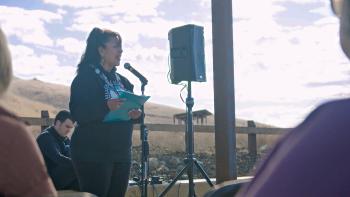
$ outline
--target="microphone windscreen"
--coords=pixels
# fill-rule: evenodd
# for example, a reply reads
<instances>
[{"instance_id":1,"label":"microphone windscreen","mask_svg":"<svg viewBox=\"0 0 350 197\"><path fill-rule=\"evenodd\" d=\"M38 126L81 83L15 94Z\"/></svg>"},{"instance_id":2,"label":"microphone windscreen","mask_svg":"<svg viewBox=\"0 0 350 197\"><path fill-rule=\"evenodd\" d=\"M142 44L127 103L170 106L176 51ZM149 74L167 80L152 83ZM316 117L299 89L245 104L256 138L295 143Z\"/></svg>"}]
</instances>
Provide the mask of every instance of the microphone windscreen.
<instances>
[{"instance_id":1,"label":"microphone windscreen","mask_svg":"<svg viewBox=\"0 0 350 197\"><path fill-rule=\"evenodd\" d=\"M125 63L124 66L125 69L130 69L131 67L132 66L128 63Z\"/></svg>"}]
</instances>

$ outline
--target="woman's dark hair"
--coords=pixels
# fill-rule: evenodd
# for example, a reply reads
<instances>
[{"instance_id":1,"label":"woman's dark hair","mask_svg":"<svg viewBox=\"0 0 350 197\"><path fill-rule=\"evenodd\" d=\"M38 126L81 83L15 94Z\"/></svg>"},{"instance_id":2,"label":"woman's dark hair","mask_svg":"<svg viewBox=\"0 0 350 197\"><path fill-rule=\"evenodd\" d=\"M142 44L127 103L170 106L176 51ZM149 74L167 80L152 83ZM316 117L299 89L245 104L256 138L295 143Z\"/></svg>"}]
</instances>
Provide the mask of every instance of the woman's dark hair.
<instances>
[{"instance_id":1,"label":"woman's dark hair","mask_svg":"<svg viewBox=\"0 0 350 197\"><path fill-rule=\"evenodd\" d=\"M104 47L107 42L112 38L116 38L120 42L119 43L121 47L122 41L120 34L116 32L110 30L104 29L102 29L95 27L90 33L87 39L87 43L85 51L81 58L80 62L79 62L77 71L78 73L86 67L88 67L90 64L95 65L100 63L101 62L101 58L100 54L98 50L99 47Z\"/></svg>"}]
</instances>

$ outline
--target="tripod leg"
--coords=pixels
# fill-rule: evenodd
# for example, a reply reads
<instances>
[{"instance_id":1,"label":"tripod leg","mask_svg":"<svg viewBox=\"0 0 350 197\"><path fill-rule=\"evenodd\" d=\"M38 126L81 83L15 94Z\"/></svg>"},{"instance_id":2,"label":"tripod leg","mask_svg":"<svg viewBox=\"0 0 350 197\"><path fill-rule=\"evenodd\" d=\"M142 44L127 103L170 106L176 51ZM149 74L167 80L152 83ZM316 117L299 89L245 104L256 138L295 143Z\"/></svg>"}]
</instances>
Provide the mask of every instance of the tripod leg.
<instances>
[{"instance_id":1,"label":"tripod leg","mask_svg":"<svg viewBox=\"0 0 350 197\"><path fill-rule=\"evenodd\" d=\"M174 179L166 188L159 196L160 197L166 196L165 195L177 181L183 174L185 171L185 170L191 165L187 164Z\"/></svg>"},{"instance_id":2,"label":"tripod leg","mask_svg":"<svg viewBox=\"0 0 350 197\"><path fill-rule=\"evenodd\" d=\"M141 179L142 189L141 196L143 197L147 197L148 183L148 164L147 160L143 162L142 176Z\"/></svg>"},{"instance_id":3,"label":"tripod leg","mask_svg":"<svg viewBox=\"0 0 350 197\"><path fill-rule=\"evenodd\" d=\"M189 191L188 196L191 197L195 197L194 183L193 180L193 160L191 161L189 161L187 165L189 166L187 171L189 183Z\"/></svg>"},{"instance_id":4,"label":"tripod leg","mask_svg":"<svg viewBox=\"0 0 350 197\"><path fill-rule=\"evenodd\" d=\"M200 165L197 160L194 160L194 162L197 167L200 171L203 176L206 180L208 184L212 187L214 186L209 177L202 167Z\"/></svg>"}]
</instances>

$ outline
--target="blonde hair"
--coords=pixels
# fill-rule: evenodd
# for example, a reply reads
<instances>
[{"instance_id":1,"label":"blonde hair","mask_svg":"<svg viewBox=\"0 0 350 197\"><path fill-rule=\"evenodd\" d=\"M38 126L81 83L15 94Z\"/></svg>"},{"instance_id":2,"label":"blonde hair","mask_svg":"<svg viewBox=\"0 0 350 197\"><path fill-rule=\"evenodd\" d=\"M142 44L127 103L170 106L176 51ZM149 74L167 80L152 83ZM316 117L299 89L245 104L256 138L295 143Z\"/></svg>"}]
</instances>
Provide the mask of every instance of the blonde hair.
<instances>
[{"instance_id":1,"label":"blonde hair","mask_svg":"<svg viewBox=\"0 0 350 197\"><path fill-rule=\"evenodd\" d=\"M0 29L0 95L2 95L7 89L10 83L12 76L12 64L10 52L8 46L7 40L5 35L1 28Z\"/></svg>"}]
</instances>

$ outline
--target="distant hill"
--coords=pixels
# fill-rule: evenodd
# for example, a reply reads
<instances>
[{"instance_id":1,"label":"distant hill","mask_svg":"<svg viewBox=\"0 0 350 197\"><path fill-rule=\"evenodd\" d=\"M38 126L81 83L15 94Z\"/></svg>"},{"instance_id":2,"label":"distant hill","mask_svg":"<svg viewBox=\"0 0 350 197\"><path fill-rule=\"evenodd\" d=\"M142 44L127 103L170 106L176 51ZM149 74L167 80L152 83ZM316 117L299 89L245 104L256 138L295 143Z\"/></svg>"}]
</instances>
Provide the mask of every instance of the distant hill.
<instances>
[{"instance_id":1,"label":"distant hill","mask_svg":"<svg viewBox=\"0 0 350 197\"><path fill-rule=\"evenodd\" d=\"M68 109L68 105L70 92L70 88L67 86L49 83L34 79L32 80L26 80L14 78L8 91L0 101L0 104L20 116L35 117L40 117L40 110L48 110L51 118L55 116L60 109ZM148 123L154 123L173 124L173 114L185 113L184 109L177 108L159 104L148 102L145 106L146 117L145 122ZM246 120L236 119L236 126L246 126ZM208 116L208 124L213 125L214 123L214 116Z\"/></svg>"},{"instance_id":2,"label":"distant hill","mask_svg":"<svg viewBox=\"0 0 350 197\"><path fill-rule=\"evenodd\" d=\"M24 117L40 117L41 110L48 110L51 118L55 116L59 110L68 108L70 89L68 86L61 85L43 82L38 80L24 80L15 78L6 94L0 100L0 105L14 112L19 116ZM175 151L184 151L185 143L184 145L185 139L184 133L172 132L149 132L150 152L162 152L166 150ZM173 114L185 113L184 109L177 108L159 104L148 102L145 106L146 117L145 122L148 123L169 124L173 124ZM214 137L214 133L195 133L195 148L196 152L208 152L212 153L215 149ZM238 134L236 141L238 147L247 147L247 139L246 135ZM260 136L258 141L260 145L271 144L276 140L274 135L272 141L269 136ZM139 132L135 131L133 134L133 146L140 146L140 141ZM35 137L40 133L40 127L36 126L27 127ZM246 120L236 119L236 126L247 126ZM208 116L207 121L207 125L214 125L214 116ZM257 123L255 124L259 127L268 127L268 125ZM195 120L193 124L197 124Z\"/></svg>"}]
</instances>

